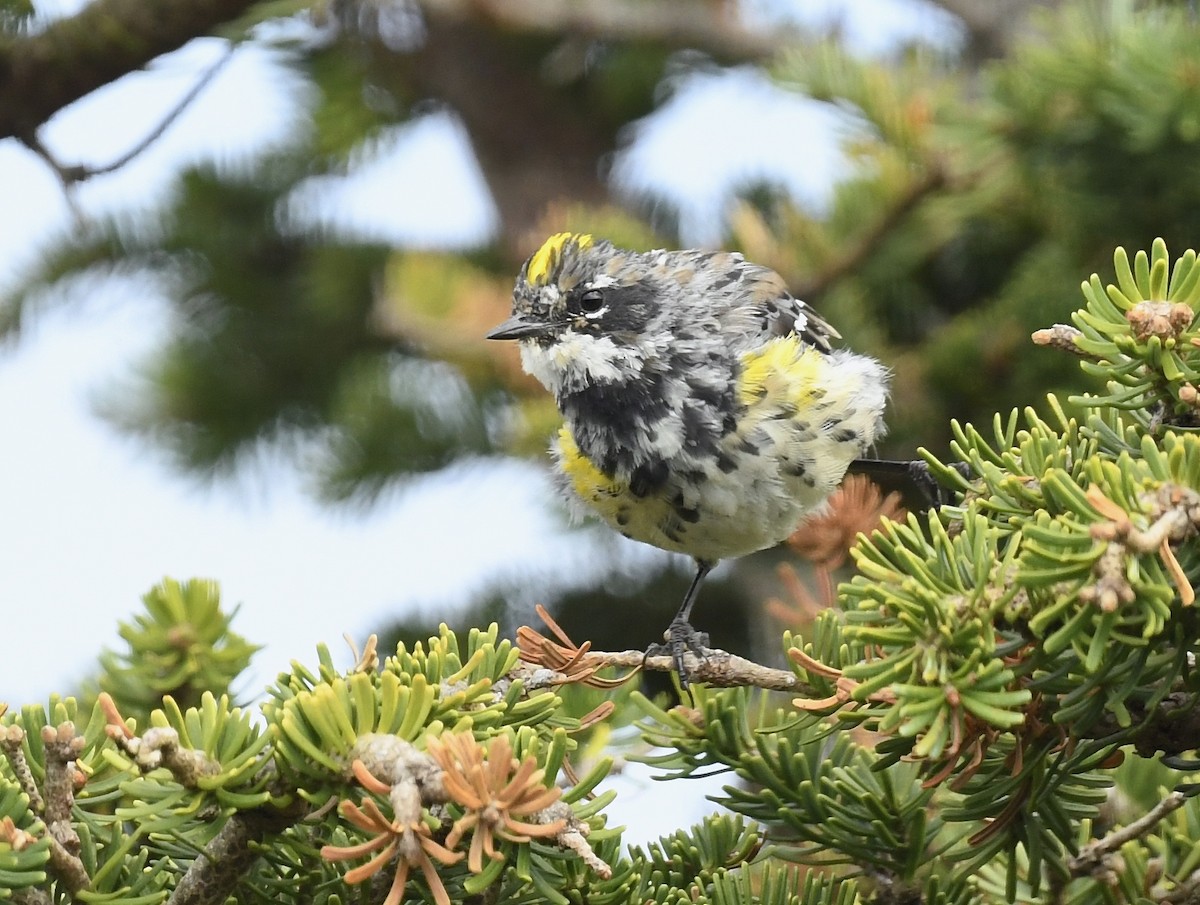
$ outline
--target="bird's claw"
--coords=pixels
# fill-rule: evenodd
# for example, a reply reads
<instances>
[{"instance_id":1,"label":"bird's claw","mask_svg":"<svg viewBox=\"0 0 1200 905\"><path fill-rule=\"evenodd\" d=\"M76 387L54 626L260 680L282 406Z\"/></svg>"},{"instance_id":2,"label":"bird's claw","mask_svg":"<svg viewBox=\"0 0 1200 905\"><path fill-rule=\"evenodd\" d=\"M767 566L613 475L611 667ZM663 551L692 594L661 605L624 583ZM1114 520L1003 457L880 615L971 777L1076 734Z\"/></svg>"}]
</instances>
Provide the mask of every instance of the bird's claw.
<instances>
[{"instance_id":1,"label":"bird's claw","mask_svg":"<svg viewBox=\"0 0 1200 905\"><path fill-rule=\"evenodd\" d=\"M689 686L688 672L684 660L685 653L689 651L699 659L704 660L708 657L709 634L698 631L684 619L675 618L664 633L664 643L650 645L644 657L668 655L672 658L674 669L678 676L682 688L686 691Z\"/></svg>"}]
</instances>

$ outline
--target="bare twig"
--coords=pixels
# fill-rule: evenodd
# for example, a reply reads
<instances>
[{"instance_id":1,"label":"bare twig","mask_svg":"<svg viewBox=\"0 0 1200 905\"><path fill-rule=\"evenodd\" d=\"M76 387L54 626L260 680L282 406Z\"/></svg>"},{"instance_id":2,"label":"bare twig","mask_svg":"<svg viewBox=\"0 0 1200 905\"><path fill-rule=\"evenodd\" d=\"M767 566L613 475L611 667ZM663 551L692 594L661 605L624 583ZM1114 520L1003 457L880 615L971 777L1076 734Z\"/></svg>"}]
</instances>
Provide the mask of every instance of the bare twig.
<instances>
[{"instance_id":1,"label":"bare twig","mask_svg":"<svg viewBox=\"0 0 1200 905\"><path fill-rule=\"evenodd\" d=\"M1146 835L1169 814L1182 807L1195 793L1173 791L1143 816L1126 826L1122 827L1083 847L1078 855L1068 860L1068 868L1073 876L1084 876L1108 870L1107 858L1119 850L1125 843Z\"/></svg>"}]
</instances>

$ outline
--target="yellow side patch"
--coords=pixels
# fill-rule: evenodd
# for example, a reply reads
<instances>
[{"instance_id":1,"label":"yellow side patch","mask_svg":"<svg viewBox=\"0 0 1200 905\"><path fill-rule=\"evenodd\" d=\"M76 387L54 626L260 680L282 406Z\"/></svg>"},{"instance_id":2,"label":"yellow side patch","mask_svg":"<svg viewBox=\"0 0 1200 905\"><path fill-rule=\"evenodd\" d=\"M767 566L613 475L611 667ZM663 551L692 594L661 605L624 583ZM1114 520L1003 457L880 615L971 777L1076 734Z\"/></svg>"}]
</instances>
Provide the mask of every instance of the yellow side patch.
<instances>
[{"instance_id":1,"label":"yellow side patch","mask_svg":"<svg viewBox=\"0 0 1200 905\"><path fill-rule=\"evenodd\" d=\"M810 401L826 366L825 356L815 348L805 346L799 337L792 335L771 340L759 349L744 353L741 358L743 370L738 383L738 395L741 403L749 407L769 396L780 402L787 402L801 408Z\"/></svg>"},{"instance_id":2,"label":"yellow side patch","mask_svg":"<svg viewBox=\"0 0 1200 905\"><path fill-rule=\"evenodd\" d=\"M594 505L625 490L624 485L603 474L597 466L580 451L568 427L563 424L558 435L562 469L571 482L573 488L583 500Z\"/></svg>"},{"instance_id":3,"label":"yellow side patch","mask_svg":"<svg viewBox=\"0 0 1200 905\"><path fill-rule=\"evenodd\" d=\"M526 276L527 281L532 284L546 284L557 263L564 245L572 241L580 248L586 248L593 244L593 236L586 234L573 234L566 231L550 236L530 259L527 267Z\"/></svg>"},{"instance_id":4,"label":"yellow side patch","mask_svg":"<svg viewBox=\"0 0 1200 905\"><path fill-rule=\"evenodd\" d=\"M680 543L679 533L666 534L663 527L675 523L675 531L682 531L668 503L656 495L633 497L626 482L608 477L580 451L569 429L564 424L558 435L561 468L578 497L598 516L616 530L629 537L670 550L688 552Z\"/></svg>"}]
</instances>

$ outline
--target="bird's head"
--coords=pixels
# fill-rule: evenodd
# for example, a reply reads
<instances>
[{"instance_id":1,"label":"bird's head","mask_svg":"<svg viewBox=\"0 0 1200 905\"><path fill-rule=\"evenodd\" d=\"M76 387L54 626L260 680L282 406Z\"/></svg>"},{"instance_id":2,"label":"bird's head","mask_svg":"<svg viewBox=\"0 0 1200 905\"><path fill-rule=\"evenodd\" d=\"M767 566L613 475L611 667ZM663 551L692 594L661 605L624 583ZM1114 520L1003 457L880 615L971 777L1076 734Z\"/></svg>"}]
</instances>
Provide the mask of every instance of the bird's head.
<instances>
[{"instance_id":1,"label":"bird's head","mask_svg":"<svg viewBox=\"0 0 1200 905\"><path fill-rule=\"evenodd\" d=\"M524 264L514 287L512 316L487 334L487 339L519 340L524 367L554 393L574 392L591 384L618 382L636 377L653 346L650 324L660 307L660 288L640 260L644 257L583 234L560 233L550 237Z\"/></svg>"}]
</instances>

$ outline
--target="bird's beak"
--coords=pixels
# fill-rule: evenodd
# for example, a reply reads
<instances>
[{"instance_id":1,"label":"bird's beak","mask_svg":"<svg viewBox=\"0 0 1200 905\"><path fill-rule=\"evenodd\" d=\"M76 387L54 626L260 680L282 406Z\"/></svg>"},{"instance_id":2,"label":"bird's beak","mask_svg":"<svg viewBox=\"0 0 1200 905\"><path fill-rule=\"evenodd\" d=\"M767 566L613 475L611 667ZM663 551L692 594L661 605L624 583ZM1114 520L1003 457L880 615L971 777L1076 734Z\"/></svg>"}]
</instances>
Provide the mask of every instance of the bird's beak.
<instances>
[{"instance_id":1,"label":"bird's beak","mask_svg":"<svg viewBox=\"0 0 1200 905\"><path fill-rule=\"evenodd\" d=\"M532 338L544 336L550 333L553 326L547 322L526 320L518 316L513 316L486 334L485 338L493 340L512 340Z\"/></svg>"}]
</instances>

